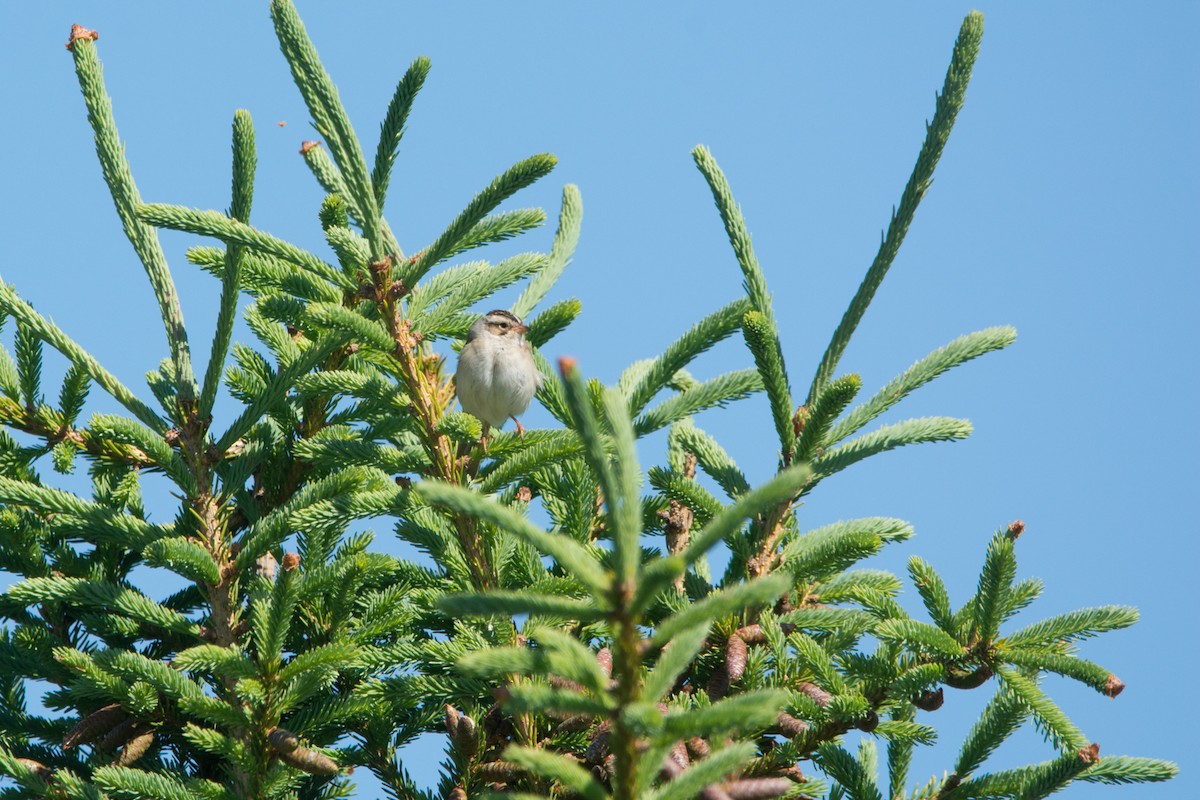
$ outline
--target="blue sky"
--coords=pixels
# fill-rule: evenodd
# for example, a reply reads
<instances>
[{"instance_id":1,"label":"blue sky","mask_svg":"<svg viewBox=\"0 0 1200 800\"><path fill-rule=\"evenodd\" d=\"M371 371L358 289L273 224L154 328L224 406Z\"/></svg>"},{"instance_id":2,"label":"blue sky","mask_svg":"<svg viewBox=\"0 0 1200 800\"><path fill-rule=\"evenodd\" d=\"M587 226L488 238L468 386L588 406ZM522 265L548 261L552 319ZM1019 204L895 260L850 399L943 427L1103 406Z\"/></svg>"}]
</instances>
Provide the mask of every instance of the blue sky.
<instances>
[{"instance_id":1,"label":"blue sky","mask_svg":"<svg viewBox=\"0 0 1200 800\"><path fill-rule=\"evenodd\" d=\"M909 519L919 535L877 561L896 571L915 552L945 572L956 602L972 589L989 533L1016 517L1029 526L1018 547L1022 576L1043 576L1049 587L1028 618L1088 605L1125 602L1142 608L1140 625L1087 643L1083 654L1109 667L1129 685L1116 701L1053 680L1054 697L1105 752L1171 757L1185 770L1175 783L1127 791L1126 796L1176 798L1200 793L1188 753L1198 704L1187 677L1199 654L1191 588L1198 563L1195 487L1199 262L1193 233L1200 214L1200 57L1194 43L1200 7L1192 3L982 3L987 29L967 104L901 254L841 364L872 390L931 350L966 332L1001 323L1018 327L1018 343L923 388L887 419L939 414L969 417L977 430L967 442L896 451L827 482L802 512L802 525L876 514ZM301 13L369 149L398 76L417 54L434 61L401 149L386 213L407 252L419 250L497 173L529 153L554 151L559 169L507 207L542 205L554 216L563 183L579 184L586 209L577 257L550 299L579 296L585 313L549 350L578 356L584 370L611 382L630 361L656 354L695 320L740 294L740 275L690 148L704 142L721 163L743 208L772 291L793 382L803 387L867 265L912 165L967 4L756 4L735 15L727 4L339 4L297 0ZM99 3L4 4L0 94L6 117L1 276L132 386L167 353L152 295L110 206L64 41L73 21L95 28L120 131L144 199L220 209L228 206L229 128L234 108L248 108L256 122L260 159L253 224L309 248L322 249L315 214L322 195L297 154L301 139L315 138L272 34L265 3ZM775 460L765 397L699 418L757 481L768 477ZM181 257L189 237L164 234L198 360L208 350L218 293L217 284ZM984 698L956 691L929 721L942 729L942 742L913 774L941 773ZM751 363L742 346L727 342L695 365L702 378ZM1050 751L1031 733L1003 757L1004 764L1045 758ZM431 780L436 753L423 746L412 752L413 773ZM550 246L550 228L497 253ZM1077 785L1067 797L1116 796L1120 789ZM662 437L645 448L646 463L662 463ZM531 410L526 424L547 424L548 415Z\"/></svg>"}]
</instances>

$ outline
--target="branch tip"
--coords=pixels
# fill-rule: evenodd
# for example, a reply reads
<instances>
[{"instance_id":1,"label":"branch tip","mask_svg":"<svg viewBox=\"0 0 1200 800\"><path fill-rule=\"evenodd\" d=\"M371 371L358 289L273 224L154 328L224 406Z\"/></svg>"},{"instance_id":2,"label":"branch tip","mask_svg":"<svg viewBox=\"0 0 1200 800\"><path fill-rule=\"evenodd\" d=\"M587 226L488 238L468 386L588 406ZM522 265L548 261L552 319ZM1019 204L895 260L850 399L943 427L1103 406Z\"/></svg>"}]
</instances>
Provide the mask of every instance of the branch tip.
<instances>
[{"instance_id":1,"label":"branch tip","mask_svg":"<svg viewBox=\"0 0 1200 800\"><path fill-rule=\"evenodd\" d=\"M69 41L64 45L68 51L73 51L73 47L76 41L81 40L87 40L94 41L98 39L99 35L97 31L91 30L79 24L73 24L70 31Z\"/></svg>"}]
</instances>

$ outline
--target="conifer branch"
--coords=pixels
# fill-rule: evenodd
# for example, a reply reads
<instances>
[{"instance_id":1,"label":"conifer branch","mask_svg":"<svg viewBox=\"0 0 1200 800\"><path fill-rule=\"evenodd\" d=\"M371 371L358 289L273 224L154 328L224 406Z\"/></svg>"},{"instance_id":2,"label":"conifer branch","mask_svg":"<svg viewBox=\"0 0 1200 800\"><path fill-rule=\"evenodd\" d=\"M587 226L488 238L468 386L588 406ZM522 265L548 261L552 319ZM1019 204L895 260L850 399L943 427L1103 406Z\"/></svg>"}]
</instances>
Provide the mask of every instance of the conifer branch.
<instances>
[{"instance_id":1,"label":"conifer branch","mask_svg":"<svg viewBox=\"0 0 1200 800\"><path fill-rule=\"evenodd\" d=\"M547 265L528 285L512 307L512 312L523 320L545 296L570 263L579 239L583 213L582 200L578 187L568 183L563 190L558 225Z\"/></svg>"},{"instance_id":2,"label":"conifer branch","mask_svg":"<svg viewBox=\"0 0 1200 800\"><path fill-rule=\"evenodd\" d=\"M974 63L978 55L983 32L983 14L973 11L963 21L941 92L937 96L934 115L926 127L926 135L913 170L880 244L878 252L828 345L809 389L806 405L811 405L824 385L831 379L852 336L892 264L914 217L917 207L932 183L933 172L941 156L959 111L962 107Z\"/></svg>"},{"instance_id":3,"label":"conifer branch","mask_svg":"<svg viewBox=\"0 0 1200 800\"><path fill-rule=\"evenodd\" d=\"M205 419L211 412L219 387L232 334L240 291L244 254L241 246L229 245L225 253L222 276L222 288L216 328L209 361L204 378L198 412L200 418ZM243 223L248 223L252 203L256 158L253 123L248 112L240 109L235 115L233 125L233 163L232 196L229 217Z\"/></svg>"},{"instance_id":4,"label":"conifer branch","mask_svg":"<svg viewBox=\"0 0 1200 800\"><path fill-rule=\"evenodd\" d=\"M341 103L336 86L322 65L291 0L271 0L271 14L281 49L291 68L295 84L303 97L317 129L325 139L347 184L349 192L361 214L359 219L365 238L371 243L372 257L378 260L386 255L380 227L380 206L371 182L362 148Z\"/></svg>"},{"instance_id":5,"label":"conifer branch","mask_svg":"<svg viewBox=\"0 0 1200 800\"><path fill-rule=\"evenodd\" d=\"M0 305L10 314L22 321L30 330L65 356L76 366L86 371L92 379L146 425L161 433L166 431L169 425L147 406L81 347L68 337L56 325L40 315L27 303L18 296L13 288L0 281Z\"/></svg>"},{"instance_id":6,"label":"conifer branch","mask_svg":"<svg viewBox=\"0 0 1200 800\"><path fill-rule=\"evenodd\" d=\"M136 210L141 200L128 165L112 113L111 102L104 85L102 70L93 41L85 38L74 40L71 50L79 83L88 111L89 122L94 132L97 152L104 176L126 234L145 269L158 302L170 348L179 399L186 405L194 400L196 389L187 335L176 289L156 233L136 217ZM181 408L179 419L186 416Z\"/></svg>"},{"instance_id":7,"label":"conifer branch","mask_svg":"<svg viewBox=\"0 0 1200 800\"><path fill-rule=\"evenodd\" d=\"M414 60L399 82L388 107L386 115L382 123L371 179L378 207L382 209L384 205L398 146L404 133L406 123L416 96L422 87L431 67L431 62L427 57L421 56Z\"/></svg>"}]
</instances>

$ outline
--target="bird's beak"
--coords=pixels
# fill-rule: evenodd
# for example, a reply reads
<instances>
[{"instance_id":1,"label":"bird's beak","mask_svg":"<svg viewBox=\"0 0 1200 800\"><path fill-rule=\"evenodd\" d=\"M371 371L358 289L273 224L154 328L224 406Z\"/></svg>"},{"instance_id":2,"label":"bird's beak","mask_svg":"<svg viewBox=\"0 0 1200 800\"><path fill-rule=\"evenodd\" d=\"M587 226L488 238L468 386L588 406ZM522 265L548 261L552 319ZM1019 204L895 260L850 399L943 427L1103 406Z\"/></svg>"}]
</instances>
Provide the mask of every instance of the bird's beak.
<instances>
[{"instance_id":1,"label":"bird's beak","mask_svg":"<svg viewBox=\"0 0 1200 800\"><path fill-rule=\"evenodd\" d=\"M531 329L527 325L521 324L517 324L511 329L516 333L522 335L526 333Z\"/></svg>"}]
</instances>

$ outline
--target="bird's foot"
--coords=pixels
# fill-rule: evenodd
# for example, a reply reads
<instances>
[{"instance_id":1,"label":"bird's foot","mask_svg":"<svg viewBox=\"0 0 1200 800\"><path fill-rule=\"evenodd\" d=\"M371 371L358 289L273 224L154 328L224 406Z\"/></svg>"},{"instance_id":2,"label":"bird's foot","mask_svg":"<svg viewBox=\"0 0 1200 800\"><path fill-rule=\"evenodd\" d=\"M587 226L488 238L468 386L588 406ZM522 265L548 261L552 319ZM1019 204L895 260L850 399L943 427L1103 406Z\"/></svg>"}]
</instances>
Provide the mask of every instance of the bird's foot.
<instances>
[{"instance_id":1,"label":"bird's foot","mask_svg":"<svg viewBox=\"0 0 1200 800\"><path fill-rule=\"evenodd\" d=\"M524 440L525 430L523 426L519 420L515 417L509 417L514 421L517 433L520 439Z\"/></svg>"}]
</instances>

